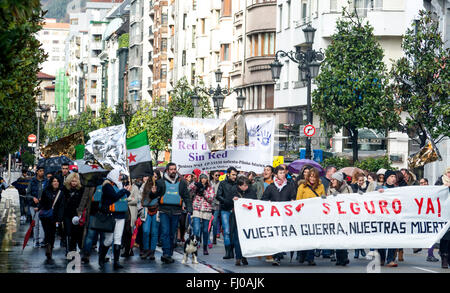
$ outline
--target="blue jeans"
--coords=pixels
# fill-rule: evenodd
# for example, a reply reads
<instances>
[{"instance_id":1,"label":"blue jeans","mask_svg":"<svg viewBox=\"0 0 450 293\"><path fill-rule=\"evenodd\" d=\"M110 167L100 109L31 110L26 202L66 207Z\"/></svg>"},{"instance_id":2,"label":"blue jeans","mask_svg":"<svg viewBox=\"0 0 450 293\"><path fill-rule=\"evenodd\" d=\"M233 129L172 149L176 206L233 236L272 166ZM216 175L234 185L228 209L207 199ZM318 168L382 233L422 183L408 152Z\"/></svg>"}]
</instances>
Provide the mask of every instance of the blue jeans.
<instances>
[{"instance_id":1,"label":"blue jeans","mask_svg":"<svg viewBox=\"0 0 450 293\"><path fill-rule=\"evenodd\" d=\"M91 251L93 243L97 243L98 238L99 234L100 234L100 241L101 245L103 245L105 236L104 233L100 233L98 231L92 229L88 229L85 240L83 248L83 251L84 253L89 255Z\"/></svg>"},{"instance_id":2,"label":"blue jeans","mask_svg":"<svg viewBox=\"0 0 450 293\"><path fill-rule=\"evenodd\" d=\"M234 247L235 253L235 258L238 259L242 259L242 253L238 236L238 230L236 229L234 229L233 235L232 235Z\"/></svg>"},{"instance_id":3,"label":"blue jeans","mask_svg":"<svg viewBox=\"0 0 450 293\"><path fill-rule=\"evenodd\" d=\"M175 244L176 235L180 216L178 215L169 215L165 213L160 213L161 236L162 244L163 256L172 256Z\"/></svg>"},{"instance_id":4,"label":"blue jeans","mask_svg":"<svg viewBox=\"0 0 450 293\"><path fill-rule=\"evenodd\" d=\"M220 222L221 211L219 210L215 210L213 214L214 217L213 222L213 236L219 234Z\"/></svg>"},{"instance_id":5,"label":"blue jeans","mask_svg":"<svg viewBox=\"0 0 450 293\"><path fill-rule=\"evenodd\" d=\"M310 250L299 251L299 254L303 256L304 256L306 261L314 261L314 249Z\"/></svg>"},{"instance_id":6,"label":"blue jeans","mask_svg":"<svg viewBox=\"0 0 450 293\"><path fill-rule=\"evenodd\" d=\"M382 263L385 259L386 261L386 263L389 264L389 263L394 261L394 260L396 249L387 249L387 257L386 254L386 249L378 249L379 255L380 253L380 259Z\"/></svg>"},{"instance_id":7,"label":"blue jeans","mask_svg":"<svg viewBox=\"0 0 450 293\"><path fill-rule=\"evenodd\" d=\"M203 237L202 240L203 246L207 246L208 242L209 235L208 232L209 220L202 219L197 217L194 217L192 218L193 222L193 233L200 238L202 238L201 237L203 233Z\"/></svg>"},{"instance_id":8,"label":"blue jeans","mask_svg":"<svg viewBox=\"0 0 450 293\"><path fill-rule=\"evenodd\" d=\"M231 245L230 236L230 225L229 221L231 212L227 211L221 211L221 217L223 230L224 238L224 244L225 246L229 246Z\"/></svg>"},{"instance_id":9,"label":"blue jeans","mask_svg":"<svg viewBox=\"0 0 450 293\"><path fill-rule=\"evenodd\" d=\"M158 239L158 230L159 224L156 220L157 215L150 216L148 213L147 216L146 220L143 224L142 226L143 238L143 249L146 250L156 250L156 247ZM151 238L150 240L150 236L151 234Z\"/></svg>"}]
</instances>

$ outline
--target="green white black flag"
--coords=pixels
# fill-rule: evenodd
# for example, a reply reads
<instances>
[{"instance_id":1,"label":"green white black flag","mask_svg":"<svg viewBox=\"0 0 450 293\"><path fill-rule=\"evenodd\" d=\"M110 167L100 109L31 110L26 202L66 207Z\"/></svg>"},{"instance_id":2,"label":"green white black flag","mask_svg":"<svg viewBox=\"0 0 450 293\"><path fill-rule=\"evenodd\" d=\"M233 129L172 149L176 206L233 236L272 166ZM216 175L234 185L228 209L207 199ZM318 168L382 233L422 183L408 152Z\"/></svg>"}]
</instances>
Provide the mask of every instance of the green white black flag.
<instances>
[{"instance_id":1,"label":"green white black flag","mask_svg":"<svg viewBox=\"0 0 450 293\"><path fill-rule=\"evenodd\" d=\"M128 164L130 172L130 178L133 179L146 176L153 176L152 160L150 150L148 139L147 130L135 136L130 138L126 140L127 148L127 154Z\"/></svg>"}]
</instances>

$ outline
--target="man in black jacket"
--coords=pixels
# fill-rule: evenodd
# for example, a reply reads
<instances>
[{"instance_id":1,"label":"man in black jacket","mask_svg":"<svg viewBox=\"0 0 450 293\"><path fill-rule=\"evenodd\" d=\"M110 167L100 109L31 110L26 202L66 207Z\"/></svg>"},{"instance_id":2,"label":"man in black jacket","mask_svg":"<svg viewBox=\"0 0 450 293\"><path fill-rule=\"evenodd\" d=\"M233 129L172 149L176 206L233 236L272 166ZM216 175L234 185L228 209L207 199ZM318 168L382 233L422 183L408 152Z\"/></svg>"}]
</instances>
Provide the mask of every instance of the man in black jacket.
<instances>
[{"instance_id":1,"label":"man in black jacket","mask_svg":"<svg viewBox=\"0 0 450 293\"><path fill-rule=\"evenodd\" d=\"M44 235L42 225L39 218L38 208L38 204L41 197L42 193L46 186L46 180L44 177L44 168L40 166L41 167L37 167L36 177L32 178L27 188L26 193L26 199L28 200L28 204L32 220L36 221L33 230L34 248L45 247L44 239Z\"/></svg>"},{"instance_id":2,"label":"man in black jacket","mask_svg":"<svg viewBox=\"0 0 450 293\"><path fill-rule=\"evenodd\" d=\"M220 203L221 217L224 236L224 241L226 255L222 259L230 259L234 258L233 248L231 243L230 234L230 215L234 205L233 199L235 195L236 187L237 169L233 167L227 168L227 175L224 181L220 182L217 193L216 198Z\"/></svg>"},{"instance_id":3,"label":"man in black jacket","mask_svg":"<svg viewBox=\"0 0 450 293\"><path fill-rule=\"evenodd\" d=\"M157 188L156 194L151 197L160 196L159 206L162 246L163 254L160 259L164 263L169 264L174 262L173 258L172 258L179 219L183 209L183 202L188 212L192 214L192 204L189 195L187 184L177 173L177 167L175 163L169 163L162 178L156 182Z\"/></svg>"},{"instance_id":4,"label":"man in black jacket","mask_svg":"<svg viewBox=\"0 0 450 293\"><path fill-rule=\"evenodd\" d=\"M266 189L263 195L262 200L278 202L285 201L292 201L296 199L297 189L297 185L293 182L289 182L286 178L285 169L281 166L276 167L274 172L275 174L274 181ZM282 255L282 253L278 253L273 256L274 260L272 264L275 266L279 266Z\"/></svg>"},{"instance_id":5,"label":"man in black jacket","mask_svg":"<svg viewBox=\"0 0 450 293\"><path fill-rule=\"evenodd\" d=\"M237 179L237 183L235 187L235 191L233 191L234 195L233 200L234 202L240 198L253 199L257 199L256 189L252 185L250 180L246 177L241 176ZM236 219L234 211L234 207L230 219L230 228L232 237L231 238L233 243L236 256L236 265L239 266L241 265L241 260L243 265L248 265L247 259L244 257L242 255L238 234Z\"/></svg>"}]
</instances>

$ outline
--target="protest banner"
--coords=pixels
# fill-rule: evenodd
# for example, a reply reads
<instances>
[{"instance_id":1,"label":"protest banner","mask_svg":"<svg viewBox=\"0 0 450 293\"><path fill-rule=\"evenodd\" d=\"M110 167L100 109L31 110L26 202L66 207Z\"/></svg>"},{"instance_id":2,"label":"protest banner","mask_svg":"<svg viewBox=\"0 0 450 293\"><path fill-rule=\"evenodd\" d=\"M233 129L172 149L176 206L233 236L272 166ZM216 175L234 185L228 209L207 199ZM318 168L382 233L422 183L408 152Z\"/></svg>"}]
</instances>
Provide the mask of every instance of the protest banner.
<instances>
[{"instance_id":1,"label":"protest banner","mask_svg":"<svg viewBox=\"0 0 450 293\"><path fill-rule=\"evenodd\" d=\"M427 248L439 241L449 228L450 209L449 188L445 186L409 186L389 189L382 193L376 191L362 195L358 194L342 194L335 196L328 196L325 200L319 197L310 199L285 202L272 202L256 200L242 199L235 201L234 208L236 215L239 239L243 255L247 257L270 255L281 252L315 249L405 248Z\"/></svg>"},{"instance_id":2,"label":"protest banner","mask_svg":"<svg viewBox=\"0 0 450 293\"><path fill-rule=\"evenodd\" d=\"M188 174L197 168L204 171L219 170L224 170L231 166L233 166L241 171L253 171L257 173L262 173L265 165L271 165L273 157L274 135L274 118L246 118L246 122L249 138L249 146L231 147L227 146L226 150L222 151L211 152L205 139L205 133L217 128L224 120L216 119L204 119L180 117L174 117L173 122L172 153L172 161L177 162L180 174Z\"/></svg>"}]
</instances>

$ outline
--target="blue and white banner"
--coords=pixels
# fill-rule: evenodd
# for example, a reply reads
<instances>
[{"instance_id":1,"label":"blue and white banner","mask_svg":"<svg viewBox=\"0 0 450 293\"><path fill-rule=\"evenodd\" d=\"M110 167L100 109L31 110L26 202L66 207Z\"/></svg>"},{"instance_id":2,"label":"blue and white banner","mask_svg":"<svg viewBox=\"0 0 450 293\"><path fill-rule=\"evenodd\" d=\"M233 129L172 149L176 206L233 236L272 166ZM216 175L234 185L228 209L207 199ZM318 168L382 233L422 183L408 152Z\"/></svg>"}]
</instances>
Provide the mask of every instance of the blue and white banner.
<instances>
[{"instance_id":1,"label":"blue and white banner","mask_svg":"<svg viewBox=\"0 0 450 293\"><path fill-rule=\"evenodd\" d=\"M228 147L223 151L211 152L208 147L205 137L206 132L216 129L225 120L219 119L206 119L179 117L175 117L173 121L172 152L172 161L176 163L181 174L193 173L191 172L197 168L203 171L220 170L224 170L231 166L241 171L263 173L264 165L272 165L274 142L274 127L275 123L273 118L246 118L246 123L249 134L249 146L239 147Z\"/></svg>"}]
</instances>

